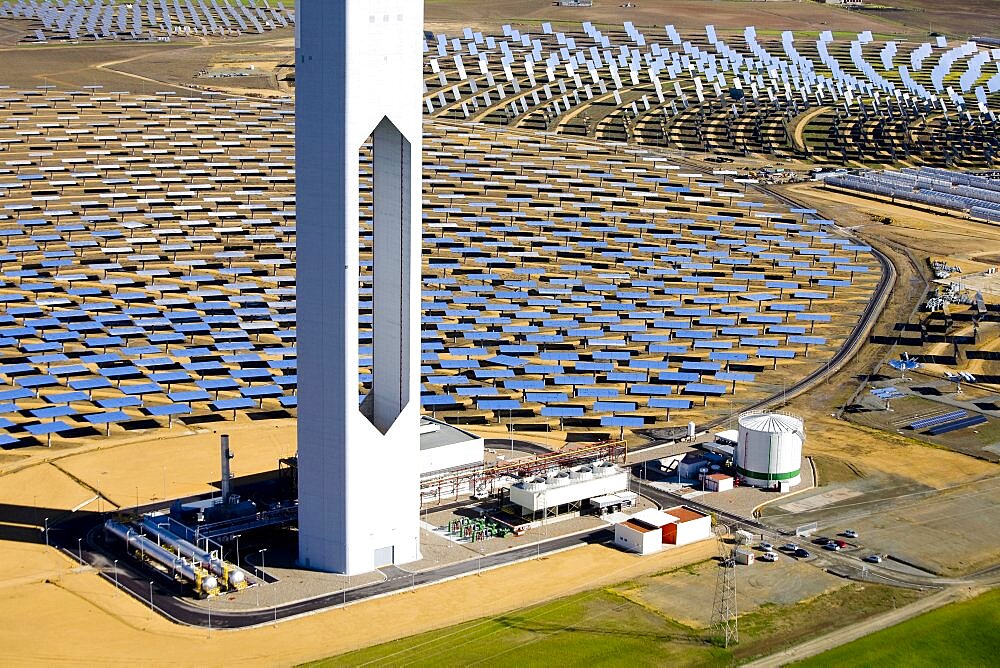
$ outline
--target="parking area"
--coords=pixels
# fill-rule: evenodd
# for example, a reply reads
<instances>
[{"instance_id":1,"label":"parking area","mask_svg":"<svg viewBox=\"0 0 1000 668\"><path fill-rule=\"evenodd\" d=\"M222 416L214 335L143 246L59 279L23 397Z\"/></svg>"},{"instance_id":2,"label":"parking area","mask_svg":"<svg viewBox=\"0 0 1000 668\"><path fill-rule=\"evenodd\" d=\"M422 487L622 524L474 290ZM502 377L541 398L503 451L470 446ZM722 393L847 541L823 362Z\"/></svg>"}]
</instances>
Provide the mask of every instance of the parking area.
<instances>
[{"instance_id":1,"label":"parking area","mask_svg":"<svg viewBox=\"0 0 1000 668\"><path fill-rule=\"evenodd\" d=\"M841 493L837 500L807 512L794 512L810 500L829 497L832 488L824 488L791 504L783 504L765 509L764 519L770 524L790 531L809 522L817 522L817 536L831 537L847 528L855 529L860 537L848 541L858 546L857 555L880 554L891 556L884 565L898 569L912 569L945 575L966 575L995 562L1000 550L1000 478L989 478L950 486L941 491L883 474L833 488Z\"/></svg>"}]
</instances>

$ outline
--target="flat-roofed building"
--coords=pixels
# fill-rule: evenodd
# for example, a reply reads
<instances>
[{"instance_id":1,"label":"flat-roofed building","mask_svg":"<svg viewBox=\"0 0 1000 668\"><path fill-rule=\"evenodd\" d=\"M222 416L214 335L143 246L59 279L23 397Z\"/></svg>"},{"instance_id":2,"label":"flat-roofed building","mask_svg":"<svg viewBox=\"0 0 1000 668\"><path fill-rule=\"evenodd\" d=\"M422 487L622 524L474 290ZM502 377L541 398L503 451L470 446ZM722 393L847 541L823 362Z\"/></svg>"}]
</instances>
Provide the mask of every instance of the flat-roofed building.
<instances>
[{"instance_id":1,"label":"flat-roofed building","mask_svg":"<svg viewBox=\"0 0 1000 668\"><path fill-rule=\"evenodd\" d=\"M588 508L590 499L628 491L628 472L611 462L596 462L591 464L581 466L523 480L510 486L509 497L512 504L520 507L522 515L531 516L540 511L546 516L564 512L583 511Z\"/></svg>"},{"instance_id":2,"label":"flat-roofed building","mask_svg":"<svg viewBox=\"0 0 1000 668\"><path fill-rule=\"evenodd\" d=\"M485 450L483 438L444 422L426 416L421 419L420 430L420 466L421 476L462 467L483 464Z\"/></svg>"},{"instance_id":3,"label":"flat-roofed building","mask_svg":"<svg viewBox=\"0 0 1000 668\"><path fill-rule=\"evenodd\" d=\"M684 545L712 537L711 517L685 506L678 506L662 510L651 508L641 511L615 525L615 543L621 548L641 554L650 554L660 550L665 545Z\"/></svg>"},{"instance_id":4,"label":"flat-roofed building","mask_svg":"<svg viewBox=\"0 0 1000 668\"><path fill-rule=\"evenodd\" d=\"M643 555L650 554L660 551L663 545L663 528L675 522L677 518L656 509L651 508L639 512L622 522L615 525L615 544L624 549Z\"/></svg>"},{"instance_id":5,"label":"flat-roofed building","mask_svg":"<svg viewBox=\"0 0 1000 668\"><path fill-rule=\"evenodd\" d=\"M722 492L732 490L734 486L734 477L721 473L714 473L706 476L705 481L705 490L713 492Z\"/></svg>"},{"instance_id":6,"label":"flat-roofed building","mask_svg":"<svg viewBox=\"0 0 1000 668\"><path fill-rule=\"evenodd\" d=\"M667 544L684 545L712 537L712 531L711 516L684 506L678 506L670 508L666 508L663 512L675 518L674 522L663 527L663 542Z\"/></svg>"}]
</instances>

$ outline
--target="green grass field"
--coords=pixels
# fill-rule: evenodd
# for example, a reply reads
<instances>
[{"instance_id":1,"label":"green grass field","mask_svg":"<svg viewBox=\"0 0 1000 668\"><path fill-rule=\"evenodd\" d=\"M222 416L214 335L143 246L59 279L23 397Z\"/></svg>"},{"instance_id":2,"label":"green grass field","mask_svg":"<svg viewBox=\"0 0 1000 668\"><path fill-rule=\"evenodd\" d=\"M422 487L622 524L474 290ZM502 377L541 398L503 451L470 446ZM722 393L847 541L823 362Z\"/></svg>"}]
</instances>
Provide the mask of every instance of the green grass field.
<instances>
[{"instance_id":1,"label":"green grass field","mask_svg":"<svg viewBox=\"0 0 1000 668\"><path fill-rule=\"evenodd\" d=\"M998 665L1000 658L1000 590L995 589L969 601L952 604L816 656L798 665L810 668L865 666L898 666L917 667Z\"/></svg>"},{"instance_id":2,"label":"green grass field","mask_svg":"<svg viewBox=\"0 0 1000 668\"><path fill-rule=\"evenodd\" d=\"M727 649L715 645L708 630L690 628L666 617L659 610L633 602L623 594L644 586L648 578L610 588L591 591L504 615L481 619L337 656L311 665L324 667L373 665L382 666L429 666L440 667L479 665L560 666L730 666L788 647L816 635L915 600L917 593L880 586L852 584L794 605L768 605L740 617L741 644Z\"/></svg>"},{"instance_id":3,"label":"green grass field","mask_svg":"<svg viewBox=\"0 0 1000 668\"><path fill-rule=\"evenodd\" d=\"M396 665L423 666L516 665L520 666L565 665L609 666L613 665L656 666L664 663L703 666L728 664L729 653L701 639L698 632L665 619L657 614L605 590L600 590L573 596L517 612L467 623L343 655L317 664L323 666Z\"/></svg>"}]
</instances>

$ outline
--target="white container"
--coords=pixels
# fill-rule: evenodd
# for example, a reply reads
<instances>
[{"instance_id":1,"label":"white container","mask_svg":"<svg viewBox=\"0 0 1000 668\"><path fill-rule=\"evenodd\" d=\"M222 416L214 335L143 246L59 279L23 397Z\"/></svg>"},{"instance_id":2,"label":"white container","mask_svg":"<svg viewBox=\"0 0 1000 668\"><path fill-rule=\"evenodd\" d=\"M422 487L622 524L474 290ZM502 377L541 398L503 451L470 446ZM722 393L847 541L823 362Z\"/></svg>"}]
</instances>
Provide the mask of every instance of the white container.
<instances>
[{"instance_id":1,"label":"white container","mask_svg":"<svg viewBox=\"0 0 1000 668\"><path fill-rule=\"evenodd\" d=\"M781 413L760 413L752 412L741 415L739 419L738 439L734 459L735 468L742 483L753 486L767 488L789 488L799 483L803 445L805 438L803 420L798 417Z\"/></svg>"}]
</instances>

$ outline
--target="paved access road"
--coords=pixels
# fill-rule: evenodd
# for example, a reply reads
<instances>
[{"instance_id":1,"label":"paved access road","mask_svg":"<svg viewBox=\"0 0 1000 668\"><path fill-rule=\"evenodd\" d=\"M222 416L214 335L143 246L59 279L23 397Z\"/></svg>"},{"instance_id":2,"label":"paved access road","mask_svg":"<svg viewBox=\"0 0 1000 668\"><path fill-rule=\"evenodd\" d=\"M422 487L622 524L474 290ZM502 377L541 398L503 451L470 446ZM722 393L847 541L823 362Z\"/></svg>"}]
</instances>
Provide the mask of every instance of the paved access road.
<instances>
[{"instance_id":1,"label":"paved access road","mask_svg":"<svg viewBox=\"0 0 1000 668\"><path fill-rule=\"evenodd\" d=\"M207 607L193 606L184 599L191 594L187 587L132 559L122 557L103 543L103 531L100 525L91 525L81 559L99 570L104 577L142 601L147 602L162 614L179 623L195 626L233 629L255 626L342 605L423 585L430 584L537 557L581 545L607 542L614 538L608 527L601 527L584 532L548 540L412 574L394 566L383 570L387 580L289 604L250 611L213 612ZM59 546L78 559L76 541ZM118 563L114 564L114 556L119 556Z\"/></svg>"}]
</instances>

